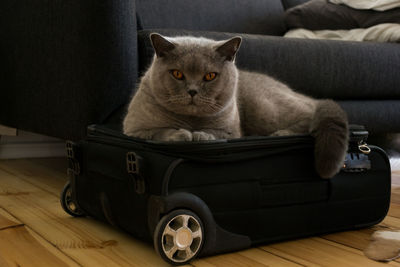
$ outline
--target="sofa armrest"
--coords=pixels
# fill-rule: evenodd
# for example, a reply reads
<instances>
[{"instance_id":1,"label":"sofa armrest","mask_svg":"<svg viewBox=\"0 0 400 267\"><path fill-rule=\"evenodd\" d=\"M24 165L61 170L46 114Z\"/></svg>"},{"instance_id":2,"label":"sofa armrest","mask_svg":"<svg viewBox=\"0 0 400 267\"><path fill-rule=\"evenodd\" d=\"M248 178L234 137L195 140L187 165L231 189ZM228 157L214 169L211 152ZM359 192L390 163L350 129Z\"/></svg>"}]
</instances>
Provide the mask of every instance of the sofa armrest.
<instances>
[{"instance_id":1,"label":"sofa armrest","mask_svg":"<svg viewBox=\"0 0 400 267\"><path fill-rule=\"evenodd\" d=\"M67 139L79 139L85 135L87 124L102 122L119 106L128 101L137 77L137 44L135 6L135 0L117 1L112 0L100 1L93 0L83 1L49 0L22 1L4 0L0 4L0 52L2 59L0 66L8 73L2 77L0 95L0 123L21 129Z\"/></svg>"},{"instance_id":2,"label":"sofa armrest","mask_svg":"<svg viewBox=\"0 0 400 267\"><path fill-rule=\"evenodd\" d=\"M153 54L148 37L149 33L155 31L168 36L187 35L202 36L219 40L239 35L243 37L242 44L237 56L237 64L239 68L266 73L286 83L296 90L317 98L331 98L339 100L386 99L400 99L400 44L392 43L374 43L301 39L296 39L270 36L209 32L199 32L176 30L150 30L138 32L139 39L140 69L148 66Z\"/></svg>"}]
</instances>

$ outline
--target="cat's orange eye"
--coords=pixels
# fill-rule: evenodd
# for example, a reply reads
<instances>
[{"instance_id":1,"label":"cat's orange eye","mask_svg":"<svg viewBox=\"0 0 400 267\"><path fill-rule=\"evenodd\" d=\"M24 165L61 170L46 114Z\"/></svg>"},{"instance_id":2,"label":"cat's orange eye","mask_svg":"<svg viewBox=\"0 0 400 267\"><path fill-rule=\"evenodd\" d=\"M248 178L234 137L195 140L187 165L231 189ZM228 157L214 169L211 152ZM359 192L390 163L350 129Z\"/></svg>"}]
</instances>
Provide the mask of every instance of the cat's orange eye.
<instances>
[{"instance_id":1,"label":"cat's orange eye","mask_svg":"<svg viewBox=\"0 0 400 267\"><path fill-rule=\"evenodd\" d=\"M178 70L172 70L172 72L171 72L174 78L178 79L179 80L183 80L184 77L182 72Z\"/></svg>"},{"instance_id":2,"label":"cat's orange eye","mask_svg":"<svg viewBox=\"0 0 400 267\"><path fill-rule=\"evenodd\" d=\"M214 72L209 72L211 73L207 73L204 77L204 80L207 81L211 81L215 79L217 74Z\"/></svg>"}]
</instances>

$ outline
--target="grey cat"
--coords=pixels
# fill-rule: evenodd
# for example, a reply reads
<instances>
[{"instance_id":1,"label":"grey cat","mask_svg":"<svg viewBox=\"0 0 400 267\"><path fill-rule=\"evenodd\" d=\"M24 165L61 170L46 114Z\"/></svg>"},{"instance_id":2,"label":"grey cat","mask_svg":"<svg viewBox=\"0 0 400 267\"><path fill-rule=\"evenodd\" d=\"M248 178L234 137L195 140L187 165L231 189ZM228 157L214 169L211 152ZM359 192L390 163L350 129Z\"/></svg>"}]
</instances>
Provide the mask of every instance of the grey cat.
<instances>
[{"instance_id":1,"label":"grey cat","mask_svg":"<svg viewBox=\"0 0 400 267\"><path fill-rule=\"evenodd\" d=\"M123 130L126 135L147 139L170 141L192 141L237 138L250 135L275 136L298 134L310 134L315 137L315 165L317 173L324 178L330 178L339 171L343 163L348 144L348 124L346 114L337 104L330 100L317 100L295 92L284 84L266 75L237 69L234 60L241 43L241 38L237 37L224 41L216 41L204 38L186 37L164 37L153 32L150 36L156 54L150 67L141 79L140 85L129 106L123 125Z\"/></svg>"}]
</instances>

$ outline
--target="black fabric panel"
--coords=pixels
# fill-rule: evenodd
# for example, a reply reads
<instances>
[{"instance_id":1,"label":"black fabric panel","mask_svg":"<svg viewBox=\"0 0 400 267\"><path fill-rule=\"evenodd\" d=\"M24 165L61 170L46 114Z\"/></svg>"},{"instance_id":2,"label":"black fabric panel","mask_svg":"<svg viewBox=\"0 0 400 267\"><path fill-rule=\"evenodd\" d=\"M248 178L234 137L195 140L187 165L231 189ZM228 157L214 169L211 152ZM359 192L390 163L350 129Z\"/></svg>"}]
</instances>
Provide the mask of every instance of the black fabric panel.
<instances>
[{"instance_id":1,"label":"black fabric panel","mask_svg":"<svg viewBox=\"0 0 400 267\"><path fill-rule=\"evenodd\" d=\"M318 40L297 39L257 35L240 34L243 38L242 44L237 56L237 66L242 69L250 70L268 74L286 83L291 87L300 92L318 98L331 98L339 100L372 100L400 99L400 93L400 50L398 44L390 43L369 43L338 41ZM202 36L217 39L228 39L237 34L209 32L199 32L175 30L152 30L139 32L140 68L142 72L150 63L154 53L148 37L149 33L155 31L168 36L185 35Z\"/></svg>"},{"instance_id":2,"label":"black fabric panel","mask_svg":"<svg viewBox=\"0 0 400 267\"><path fill-rule=\"evenodd\" d=\"M87 124L103 122L111 112L127 100L136 81L137 71L137 50L135 5L134 0L120 1L109 0L105 1L76 1L54 0L20 1L6 0L1 2L0 13L0 38L2 58L0 65L8 72L1 84L0 97L0 123L26 130L67 139L80 139L85 135Z\"/></svg>"},{"instance_id":3,"label":"black fabric panel","mask_svg":"<svg viewBox=\"0 0 400 267\"><path fill-rule=\"evenodd\" d=\"M386 197L372 198L368 198L338 202L331 201L327 202L320 202L301 205L284 206L267 209L250 210L245 210L238 212L222 212L213 214L217 224L226 230L235 233L249 236L253 245L265 244L267 242L274 242L303 237L353 229L373 225L379 223L386 216L389 200L388 194ZM354 183L347 185L357 189L357 184Z\"/></svg>"},{"instance_id":4,"label":"black fabric panel","mask_svg":"<svg viewBox=\"0 0 400 267\"><path fill-rule=\"evenodd\" d=\"M145 196L136 194L132 183L132 179L127 172L126 161L126 157L127 149L95 143L86 143L83 147L83 152L82 175L76 179L77 187L76 191L79 205L89 215L105 221L104 209L101 209L102 199L105 196L109 205L109 209L116 225L124 229L128 229L137 237L144 239L151 240L150 234L147 228L147 200ZM159 186L160 183L154 183L154 186Z\"/></svg>"},{"instance_id":5,"label":"black fabric panel","mask_svg":"<svg viewBox=\"0 0 400 267\"><path fill-rule=\"evenodd\" d=\"M320 201L328 198L327 184L315 172L313 166L313 145L301 149L294 147L283 152L281 150L284 145L267 148L272 152L277 152L270 156L265 156L249 160L239 160L234 163L228 162L211 164L202 162L190 161L181 164L176 169L171 177L169 187L171 192L190 192L204 200L212 212L233 211L241 209L245 210L263 206L276 206ZM229 153L225 148L224 158L233 157L233 152ZM214 151L208 150L208 154L218 154L214 147ZM257 156L257 148L254 148L251 153ZM295 168L297 175L292 175ZM224 145L228 147L229 143Z\"/></svg>"},{"instance_id":6,"label":"black fabric panel","mask_svg":"<svg viewBox=\"0 0 400 267\"><path fill-rule=\"evenodd\" d=\"M137 0L136 3L138 16L143 29L162 28L169 28L193 30L233 32L239 32L263 34L276 35L283 35L285 28L283 18L284 12L282 4L280 0L254 0L250 1L236 0L199 0L195 1L179 0Z\"/></svg>"},{"instance_id":7,"label":"black fabric panel","mask_svg":"<svg viewBox=\"0 0 400 267\"><path fill-rule=\"evenodd\" d=\"M328 200L329 192L329 182L325 180L323 181L315 181L309 182L303 181L300 183L277 184L262 187L262 196L260 202L261 205L264 206L294 205Z\"/></svg>"},{"instance_id":8,"label":"black fabric panel","mask_svg":"<svg viewBox=\"0 0 400 267\"><path fill-rule=\"evenodd\" d=\"M294 183L303 182L307 180L319 180L318 175L309 167L313 165L313 147L311 143L307 148L297 148L291 143L291 147L282 152L283 144L276 147L262 148L260 143L255 148L251 149L249 153L258 154L258 150L269 150L273 153L269 156L265 156L249 160L244 157L240 160L233 164L229 162L211 164L206 162L190 162L182 163L175 171L170 181L170 188L174 190L178 190L203 187L226 183L226 173L230 173L229 178L229 183L238 183L244 181L251 183L255 181L259 183L260 188L282 183ZM203 157L209 158L213 154L217 154L220 152L211 146L209 151L203 153ZM227 159L226 150L230 143L224 143L225 149L220 149L226 153L221 156ZM187 173L191 172L191 179L187 179ZM293 168L297 170L296 175L292 173ZM230 158L234 156L232 152L228 154ZM290 160L296 156L296 161ZM238 155L244 154L241 151ZM269 142L274 142L272 138Z\"/></svg>"},{"instance_id":9,"label":"black fabric panel","mask_svg":"<svg viewBox=\"0 0 400 267\"><path fill-rule=\"evenodd\" d=\"M315 196L303 195L302 200L318 199L318 195L322 198L318 201L306 204L295 203L291 205L281 206L276 205L277 200L291 200L296 197L291 195L290 187L286 187L280 196L271 196L274 206L269 208L260 208L260 205L254 205L250 208L233 211L229 209L222 211L214 212L214 217L217 223L226 230L236 233L249 236L253 242L265 242L263 235L270 237L268 241L273 241L313 234L349 229L356 227L360 227L377 223L385 217L389 206L390 198L390 168L387 156L379 149L374 148L369 157L372 163L372 169L363 173L349 173L341 172L331 179L315 181L315 186L320 182L320 187L308 188L310 194ZM296 184L300 192L308 182L304 180L302 185ZM323 197L329 192L329 198L323 201ZM324 183L329 186L329 190L324 190ZM293 159L299 159L297 155L291 154ZM224 197L222 189L219 194ZM251 227L246 227L251 222ZM288 199L284 198L287 193ZM311 168L312 164L307 166Z\"/></svg>"},{"instance_id":10,"label":"black fabric panel","mask_svg":"<svg viewBox=\"0 0 400 267\"><path fill-rule=\"evenodd\" d=\"M333 30L343 29L366 28L379 24L386 23L400 23L400 8L391 9L386 11L362 10L354 9L345 5L339 5L330 3L326 0L313 0L301 5L293 7L285 12L285 23L289 29L296 28L303 28L311 30L324 30L328 29Z\"/></svg>"},{"instance_id":11,"label":"black fabric panel","mask_svg":"<svg viewBox=\"0 0 400 267\"><path fill-rule=\"evenodd\" d=\"M372 134L389 133L396 133L400 132L400 101L398 100L367 101L358 101L337 101L348 114L349 122L355 124L364 125L368 131Z\"/></svg>"}]
</instances>

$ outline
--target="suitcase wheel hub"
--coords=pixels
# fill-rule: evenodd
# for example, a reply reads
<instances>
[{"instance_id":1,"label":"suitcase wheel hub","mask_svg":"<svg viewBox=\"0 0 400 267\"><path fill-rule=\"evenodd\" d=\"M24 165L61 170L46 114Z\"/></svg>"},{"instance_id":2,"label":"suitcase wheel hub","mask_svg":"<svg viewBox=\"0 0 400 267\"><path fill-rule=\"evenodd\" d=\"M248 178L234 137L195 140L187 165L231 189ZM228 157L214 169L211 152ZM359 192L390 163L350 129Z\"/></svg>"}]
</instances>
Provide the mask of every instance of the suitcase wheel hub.
<instances>
[{"instance_id":1,"label":"suitcase wheel hub","mask_svg":"<svg viewBox=\"0 0 400 267\"><path fill-rule=\"evenodd\" d=\"M68 191L65 195L65 201L68 207L71 211L75 211L77 208L75 204L72 200L72 196L71 191Z\"/></svg>"},{"instance_id":2,"label":"suitcase wheel hub","mask_svg":"<svg viewBox=\"0 0 400 267\"><path fill-rule=\"evenodd\" d=\"M181 249L185 249L186 247L190 246L193 240L192 236L192 232L188 229L182 228L178 230L175 237L175 242L177 246Z\"/></svg>"},{"instance_id":3,"label":"suitcase wheel hub","mask_svg":"<svg viewBox=\"0 0 400 267\"><path fill-rule=\"evenodd\" d=\"M70 182L67 182L63 189L61 193L60 199L62 208L69 214L73 216L78 217L85 216L85 214L79 207L73 198L71 185Z\"/></svg>"},{"instance_id":4,"label":"suitcase wheel hub","mask_svg":"<svg viewBox=\"0 0 400 267\"><path fill-rule=\"evenodd\" d=\"M167 257L171 260L175 262L183 262L193 257L194 253L195 255L199 249L202 242L202 234L200 224L193 216L187 215L179 215L171 219L168 223L164 229L162 239L162 245L163 251Z\"/></svg>"}]
</instances>

